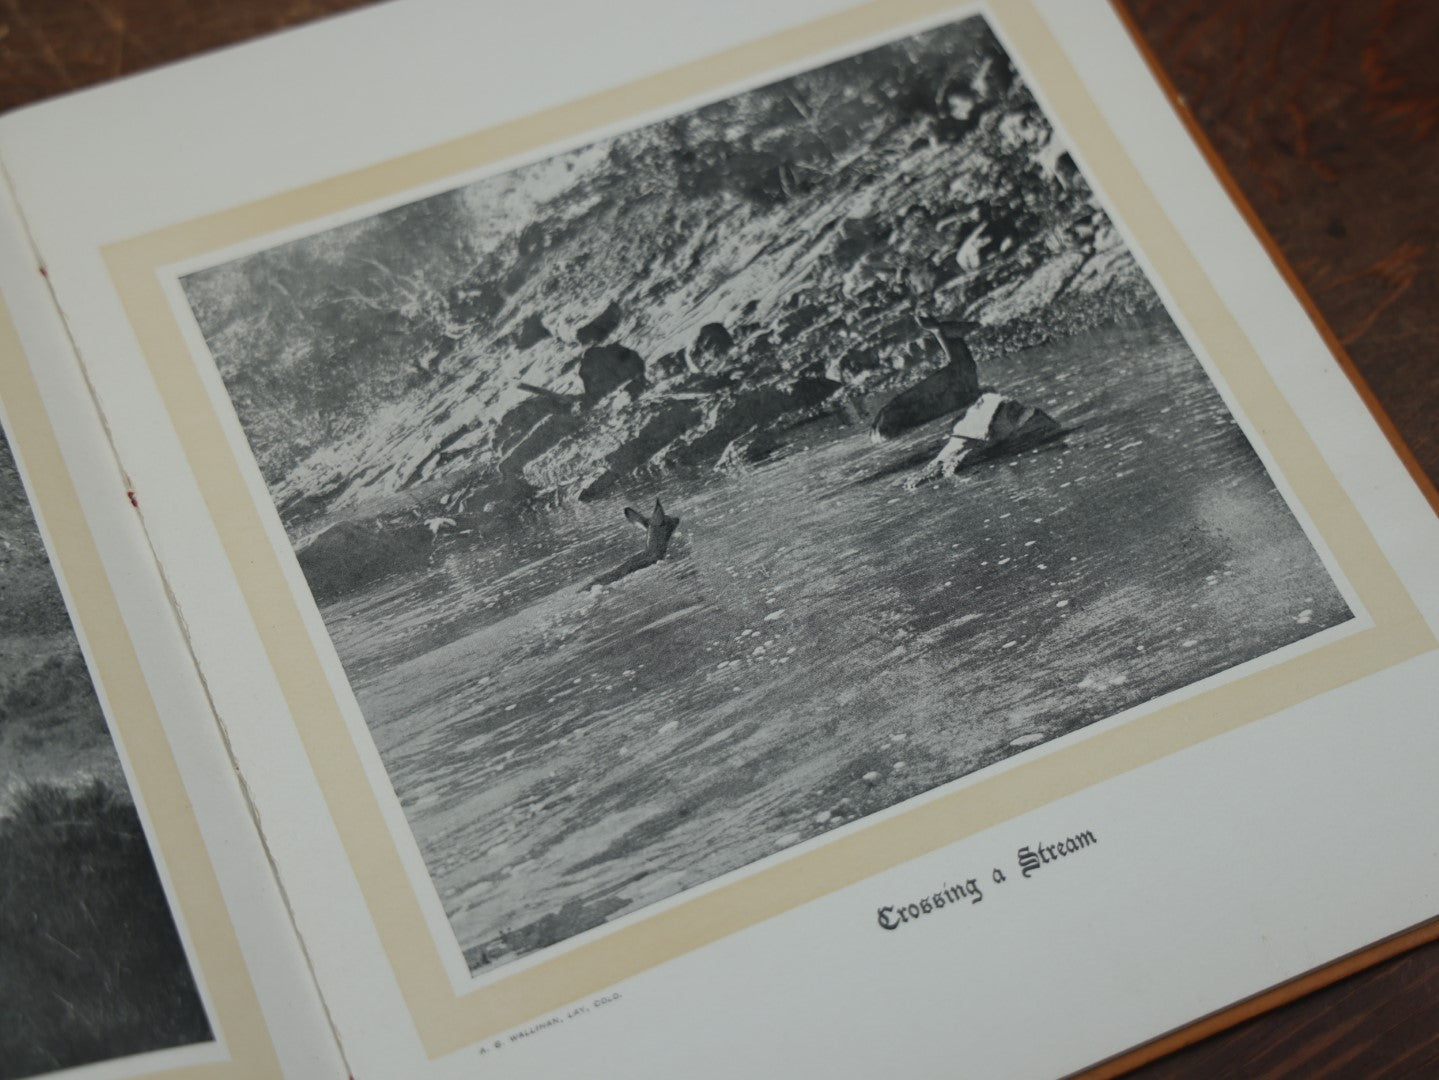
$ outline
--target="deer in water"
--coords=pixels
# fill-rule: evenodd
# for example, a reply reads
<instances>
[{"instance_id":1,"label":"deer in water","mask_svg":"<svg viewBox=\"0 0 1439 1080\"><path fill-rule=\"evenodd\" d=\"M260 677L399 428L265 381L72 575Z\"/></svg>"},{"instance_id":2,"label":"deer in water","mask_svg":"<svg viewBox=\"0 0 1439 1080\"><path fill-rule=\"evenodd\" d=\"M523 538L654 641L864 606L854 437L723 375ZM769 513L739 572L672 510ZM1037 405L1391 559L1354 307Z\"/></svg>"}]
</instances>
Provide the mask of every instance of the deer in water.
<instances>
[{"instance_id":1,"label":"deer in water","mask_svg":"<svg viewBox=\"0 0 1439 1080\"><path fill-rule=\"evenodd\" d=\"M657 563L665 557L670 539L680 522L680 518L667 516L661 503L657 497L651 517L647 518L631 507L624 508L624 517L646 531L646 549L594 579L585 588L589 589L596 585L608 585L634 572Z\"/></svg>"},{"instance_id":2,"label":"deer in water","mask_svg":"<svg viewBox=\"0 0 1439 1080\"><path fill-rule=\"evenodd\" d=\"M916 313L915 320L920 329L935 336L946 359L944 366L897 395L879 410L872 423L871 436L875 442L884 441L944 415L965 409L978 400L981 390L977 365L966 340L967 336L980 328L980 324L970 319L941 320Z\"/></svg>"}]
</instances>

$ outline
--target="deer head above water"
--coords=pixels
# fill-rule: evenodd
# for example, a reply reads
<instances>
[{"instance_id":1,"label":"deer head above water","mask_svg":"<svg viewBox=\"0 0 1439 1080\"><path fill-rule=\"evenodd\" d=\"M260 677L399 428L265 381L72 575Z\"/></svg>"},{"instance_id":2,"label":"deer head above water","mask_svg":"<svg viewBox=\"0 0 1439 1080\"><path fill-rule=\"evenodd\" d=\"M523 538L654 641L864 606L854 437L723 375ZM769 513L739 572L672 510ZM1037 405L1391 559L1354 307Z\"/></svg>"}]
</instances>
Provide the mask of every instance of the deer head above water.
<instances>
[{"instance_id":1,"label":"deer head above water","mask_svg":"<svg viewBox=\"0 0 1439 1080\"><path fill-rule=\"evenodd\" d=\"M625 507L624 514L626 519L646 530L646 545L645 550L631 557L612 569L592 580L587 587L610 584L636 571L657 563L665 557L670 539L680 522L680 518L667 516L660 501L657 497L651 516L647 518L631 507Z\"/></svg>"},{"instance_id":2,"label":"deer head above water","mask_svg":"<svg viewBox=\"0 0 1439 1080\"><path fill-rule=\"evenodd\" d=\"M914 318L916 325L922 330L932 335L938 342L946 358L951 362L967 360L972 363L972 357L966 340L968 336L983 328L981 323L973 319L965 317L942 319L916 312Z\"/></svg>"}]
</instances>

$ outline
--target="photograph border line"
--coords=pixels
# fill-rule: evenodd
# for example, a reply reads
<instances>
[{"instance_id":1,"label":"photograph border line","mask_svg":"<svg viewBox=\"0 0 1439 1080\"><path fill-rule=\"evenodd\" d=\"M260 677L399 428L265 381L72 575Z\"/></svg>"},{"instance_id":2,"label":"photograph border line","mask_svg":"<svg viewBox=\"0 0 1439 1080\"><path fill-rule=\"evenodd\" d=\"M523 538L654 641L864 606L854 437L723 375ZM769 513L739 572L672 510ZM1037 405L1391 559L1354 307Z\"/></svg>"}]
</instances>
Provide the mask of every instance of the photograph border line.
<instances>
[{"instance_id":1,"label":"photograph border line","mask_svg":"<svg viewBox=\"0 0 1439 1080\"><path fill-rule=\"evenodd\" d=\"M1266 448L1374 622L1373 626L1175 703L874 822L506 976L458 994L404 863L306 622L307 596L297 596L287 572L295 555L273 543L266 523L275 512L267 494L249 483L165 291L162 269L455 176L611 125L960 8L938 0L878 0L844 12L588 98L392 160L107 246L102 255L192 470L298 730L426 1054L439 1058L819 897L1229 730L1262 718L1435 648L1436 640L1363 521L1223 301L1105 122L1067 57L1029 0L992 0L983 10L1028 71L1111 205L1248 416L1263 426Z\"/></svg>"},{"instance_id":2,"label":"photograph border line","mask_svg":"<svg viewBox=\"0 0 1439 1080\"><path fill-rule=\"evenodd\" d=\"M174 888L175 915L188 932L193 951L189 958L205 988L215 1042L226 1049L231 1059L164 1067L163 1060L182 1048L168 1048L127 1057L125 1074L163 1077L167 1080L213 1080L282 1076L281 1067L208 852L155 703L51 423L6 300L0 296L0 399L4 399L12 447L31 483L29 492L35 516L56 556L78 634L87 645L87 672L97 685L124 751L149 817L152 839ZM88 1064L89 1069L121 1060L109 1059Z\"/></svg>"}]
</instances>

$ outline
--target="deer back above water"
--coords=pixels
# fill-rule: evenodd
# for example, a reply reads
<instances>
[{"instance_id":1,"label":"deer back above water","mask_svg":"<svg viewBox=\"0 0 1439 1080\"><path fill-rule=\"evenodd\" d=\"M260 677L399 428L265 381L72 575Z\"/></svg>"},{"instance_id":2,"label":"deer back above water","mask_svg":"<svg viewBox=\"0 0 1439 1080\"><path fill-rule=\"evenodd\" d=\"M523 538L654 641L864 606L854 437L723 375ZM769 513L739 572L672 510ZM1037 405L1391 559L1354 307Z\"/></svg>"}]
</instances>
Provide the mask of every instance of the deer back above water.
<instances>
[{"instance_id":1,"label":"deer back above water","mask_svg":"<svg viewBox=\"0 0 1439 1080\"><path fill-rule=\"evenodd\" d=\"M980 392L978 369L965 337L978 328L978 324L967 320L941 320L918 314L914 317L918 326L936 338L946 359L943 366L890 400L876 415L871 428L871 438L877 442L887 440L944 415L967 408L978 399Z\"/></svg>"}]
</instances>

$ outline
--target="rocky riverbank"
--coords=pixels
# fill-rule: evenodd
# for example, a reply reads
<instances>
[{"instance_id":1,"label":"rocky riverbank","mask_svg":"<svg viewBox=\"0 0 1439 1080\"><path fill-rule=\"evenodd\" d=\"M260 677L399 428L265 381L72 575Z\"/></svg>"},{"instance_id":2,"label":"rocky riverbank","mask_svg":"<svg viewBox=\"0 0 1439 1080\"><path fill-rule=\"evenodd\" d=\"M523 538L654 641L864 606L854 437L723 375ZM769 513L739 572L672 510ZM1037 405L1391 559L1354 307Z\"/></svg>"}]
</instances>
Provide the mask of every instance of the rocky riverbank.
<instances>
[{"instance_id":1,"label":"rocky riverbank","mask_svg":"<svg viewBox=\"0 0 1439 1080\"><path fill-rule=\"evenodd\" d=\"M879 405L944 362L913 318L962 316L981 325L970 341L987 382L1001 382L1006 359L1022 347L1149 313L1158 301L1066 151L982 22L973 19L838 64L194 276L185 285L308 575L332 596L391 567L429 558L431 542L450 534L486 536L548 506L603 497L628 486L658 487L675 472L749 466L781 448L796 428L819 421L863 427Z\"/></svg>"}]
</instances>

